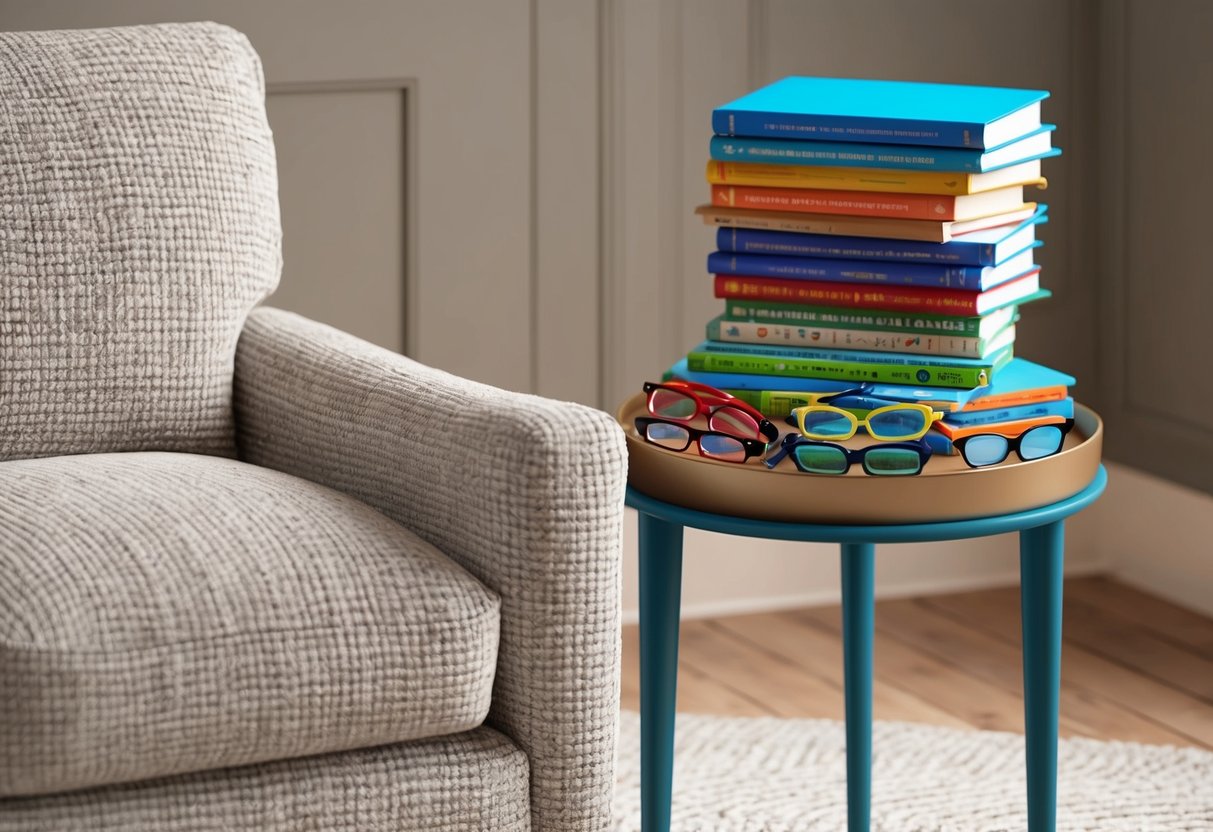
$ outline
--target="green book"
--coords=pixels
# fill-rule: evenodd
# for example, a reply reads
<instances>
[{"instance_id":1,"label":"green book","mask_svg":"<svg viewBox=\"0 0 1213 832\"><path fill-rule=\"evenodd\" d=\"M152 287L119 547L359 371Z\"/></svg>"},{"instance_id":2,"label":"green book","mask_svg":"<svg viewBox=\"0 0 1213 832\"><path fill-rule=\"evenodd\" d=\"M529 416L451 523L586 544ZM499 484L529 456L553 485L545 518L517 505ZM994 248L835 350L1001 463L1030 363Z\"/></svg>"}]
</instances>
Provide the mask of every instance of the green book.
<instances>
[{"instance_id":1,"label":"green book","mask_svg":"<svg viewBox=\"0 0 1213 832\"><path fill-rule=\"evenodd\" d=\"M1010 323L988 337L969 337L957 334L926 331L910 332L861 328L837 328L803 324L773 323L754 321L730 320L721 314L707 323L706 334L708 340L723 342L831 349L862 350L970 358L983 358L997 353L1014 342L1016 334L1015 324Z\"/></svg>"},{"instance_id":2,"label":"green book","mask_svg":"<svg viewBox=\"0 0 1213 832\"><path fill-rule=\"evenodd\" d=\"M973 359L850 350L825 350L730 343L709 340L700 344L687 355L687 368L694 372L750 374L967 389L987 386L998 369L1011 360L1013 348L1009 347L989 358Z\"/></svg>"},{"instance_id":3,"label":"green book","mask_svg":"<svg viewBox=\"0 0 1213 832\"><path fill-rule=\"evenodd\" d=\"M1017 317L1017 305L1009 305L977 317L960 317L920 313L910 314L890 311L811 306L754 300L731 299L726 301L723 320L855 330L888 331L921 334L944 334L962 337L987 338L1002 330ZM1022 300L1020 304L1048 295L1048 290L1041 290L1038 294Z\"/></svg>"}]
</instances>

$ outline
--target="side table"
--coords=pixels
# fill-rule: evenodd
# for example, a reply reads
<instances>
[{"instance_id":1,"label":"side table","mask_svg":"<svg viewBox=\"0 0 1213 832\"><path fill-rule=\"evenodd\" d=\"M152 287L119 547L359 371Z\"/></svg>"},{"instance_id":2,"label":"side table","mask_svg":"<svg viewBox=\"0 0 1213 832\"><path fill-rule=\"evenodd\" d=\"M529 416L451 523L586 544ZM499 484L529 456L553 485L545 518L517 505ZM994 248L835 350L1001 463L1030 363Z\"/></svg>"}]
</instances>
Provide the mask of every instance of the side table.
<instances>
[{"instance_id":1,"label":"side table","mask_svg":"<svg viewBox=\"0 0 1213 832\"><path fill-rule=\"evenodd\" d=\"M823 525L757 520L703 512L654 499L629 486L625 503L639 511L642 832L666 832L670 829L683 533L684 526L749 537L841 543L848 832L868 832L870 824L872 722L872 660L875 544L955 540L1019 531L1020 545L1028 821L1029 832L1055 832L1056 817L1057 746L1062 614L1063 534L1065 518L1081 510L1100 496L1106 485L1106 472L1101 465L1092 481L1079 493L1049 505L1016 513L944 522L895 525Z\"/></svg>"}]
</instances>

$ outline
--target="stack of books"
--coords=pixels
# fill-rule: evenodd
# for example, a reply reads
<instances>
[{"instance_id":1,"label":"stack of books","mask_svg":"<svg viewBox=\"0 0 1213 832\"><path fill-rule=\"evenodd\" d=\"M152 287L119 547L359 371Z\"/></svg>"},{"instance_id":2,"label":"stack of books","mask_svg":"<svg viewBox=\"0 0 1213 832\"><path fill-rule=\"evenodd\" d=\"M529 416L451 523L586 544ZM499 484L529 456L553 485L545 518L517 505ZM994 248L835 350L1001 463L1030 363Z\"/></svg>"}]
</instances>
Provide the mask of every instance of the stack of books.
<instances>
[{"instance_id":1,"label":"stack of books","mask_svg":"<svg viewBox=\"0 0 1213 832\"><path fill-rule=\"evenodd\" d=\"M1025 304L1047 297L1035 259L1038 226L1047 221L1047 206L1031 201L1030 188L1045 187L1040 160L1060 153L1051 146L1053 126L1040 121L1044 91L885 81L789 77L715 110L707 174L713 200L696 211L717 230L717 250L707 258L716 296L725 301L724 312L707 323L707 337L667 374L700 381L741 396L774 419L807 402L809 395L873 384L872 396L929 403L947 412L936 444L1000 422L1073 415L1069 377L1013 357L1017 321ZM1034 396L1039 387L1053 398Z\"/></svg>"}]
</instances>

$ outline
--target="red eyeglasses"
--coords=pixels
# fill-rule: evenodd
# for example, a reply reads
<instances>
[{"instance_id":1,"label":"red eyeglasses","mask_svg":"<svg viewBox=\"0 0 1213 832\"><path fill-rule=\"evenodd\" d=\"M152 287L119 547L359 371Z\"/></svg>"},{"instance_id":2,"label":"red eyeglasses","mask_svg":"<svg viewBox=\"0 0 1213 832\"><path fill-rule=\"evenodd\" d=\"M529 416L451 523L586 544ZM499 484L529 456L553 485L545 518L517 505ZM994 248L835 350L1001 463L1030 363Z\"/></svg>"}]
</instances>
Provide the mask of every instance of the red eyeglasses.
<instances>
[{"instance_id":1,"label":"red eyeglasses","mask_svg":"<svg viewBox=\"0 0 1213 832\"><path fill-rule=\"evenodd\" d=\"M716 431L774 442L779 438L779 429L750 404L727 393L703 384L676 379L661 383L646 382L643 388L647 396L647 409L653 415L670 421L690 422L699 417L706 417L709 428Z\"/></svg>"}]
</instances>

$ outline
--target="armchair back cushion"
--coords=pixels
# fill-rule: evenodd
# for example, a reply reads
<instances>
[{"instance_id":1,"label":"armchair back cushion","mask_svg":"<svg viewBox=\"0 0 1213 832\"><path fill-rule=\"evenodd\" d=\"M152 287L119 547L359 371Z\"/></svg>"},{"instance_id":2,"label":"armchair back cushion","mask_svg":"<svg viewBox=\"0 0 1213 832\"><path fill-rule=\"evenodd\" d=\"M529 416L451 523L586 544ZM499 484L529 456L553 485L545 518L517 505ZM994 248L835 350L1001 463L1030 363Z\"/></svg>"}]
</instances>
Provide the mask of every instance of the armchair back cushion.
<instances>
[{"instance_id":1,"label":"armchair back cushion","mask_svg":"<svg viewBox=\"0 0 1213 832\"><path fill-rule=\"evenodd\" d=\"M275 156L264 109L264 82L259 60L244 36L216 23L44 32L0 32L0 461L54 455L139 450L170 450L235 456L231 396L235 347L246 316L277 284L281 263Z\"/></svg>"}]
</instances>

